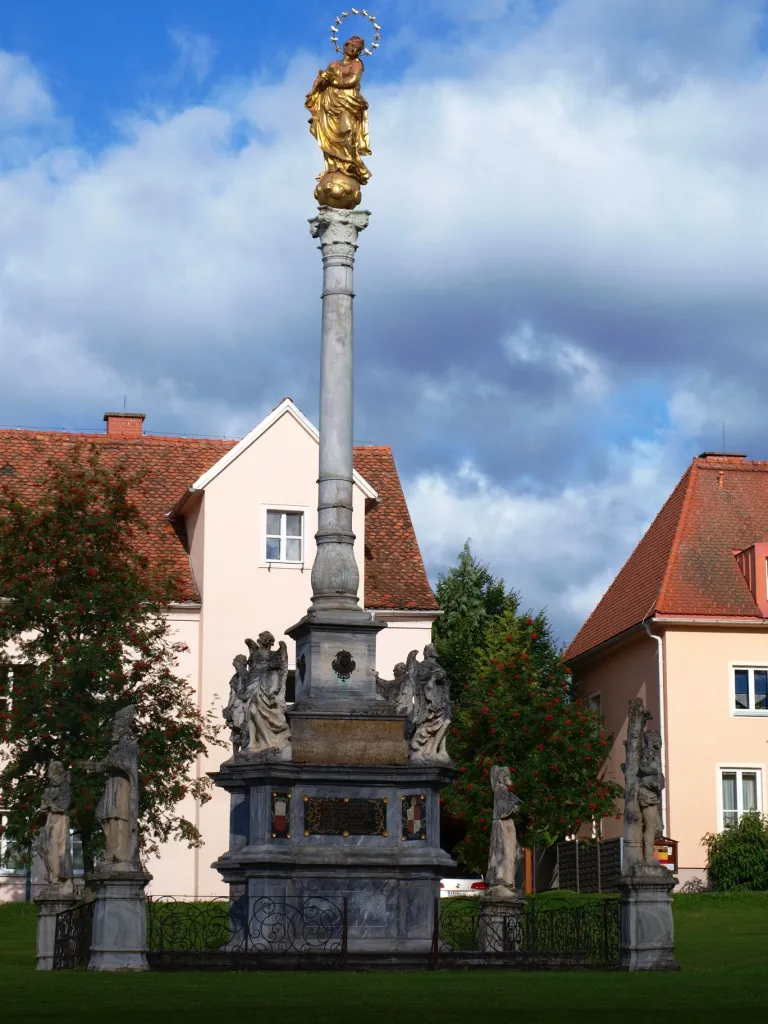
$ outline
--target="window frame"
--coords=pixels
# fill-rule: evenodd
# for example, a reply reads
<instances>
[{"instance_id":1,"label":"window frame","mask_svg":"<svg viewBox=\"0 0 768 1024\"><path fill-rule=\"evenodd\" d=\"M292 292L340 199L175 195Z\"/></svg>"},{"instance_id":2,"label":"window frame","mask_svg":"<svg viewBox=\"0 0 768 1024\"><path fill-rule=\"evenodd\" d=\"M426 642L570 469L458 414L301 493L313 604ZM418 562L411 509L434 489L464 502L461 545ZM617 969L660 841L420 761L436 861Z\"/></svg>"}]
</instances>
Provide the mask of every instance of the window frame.
<instances>
[{"instance_id":1,"label":"window frame","mask_svg":"<svg viewBox=\"0 0 768 1024\"><path fill-rule=\"evenodd\" d=\"M732 717L768 717L768 708L758 709L754 708L754 672L761 670L768 672L768 661L738 661L729 663L729 675L728 696L730 713ZM745 709L739 709L735 707L736 683L735 675L738 670L748 671L748 698L750 706Z\"/></svg>"},{"instance_id":2,"label":"window frame","mask_svg":"<svg viewBox=\"0 0 768 1024\"><path fill-rule=\"evenodd\" d=\"M304 570L307 562L307 538L310 510L309 506L302 506L292 505L280 502L272 502L261 504L261 517L259 547L260 556L259 566L263 568L296 569ZM298 514L302 515L301 560L281 560L267 559L267 519L268 513L281 514L281 515ZM281 537L285 540L285 535L281 533Z\"/></svg>"},{"instance_id":3,"label":"window frame","mask_svg":"<svg viewBox=\"0 0 768 1024\"><path fill-rule=\"evenodd\" d=\"M599 716L602 717L602 695L600 690L587 696L586 700L587 702L587 706L592 710L596 711Z\"/></svg>"},{"instance_id":4,"label":"window frame","mask_svg":"<svg viewBox=\"0 0 768 1024\"><path fill-rule=\"evenodd\" d=\"M726 828L724 817L723 792L722 785L723 775L727 773L736 773L737 777L737 812L739 821L746 811L738 809L739 802L743 799L742 777L743 773L756 773L757 812L762 814L765 806L765 797L764 790L766 774L764 763L745 763L725 762L716 765L717 819L716 831L721 834Z\"/></svg>"},{"instance_id":5,"label":"window frame","mask_svg":"<svg viewBox=\"0 0 768 1024\"><path fill-rule=\"evenodd\" d=\"M22 877L26 875L27 871L26 867L15 868L6 866L3 861L7 849L8 843L4 832L0 837L0 877L6 878L13 877ZM6 809L0 809L0 824L5 825L11 812Z\"/></svg>"}]
</instances>

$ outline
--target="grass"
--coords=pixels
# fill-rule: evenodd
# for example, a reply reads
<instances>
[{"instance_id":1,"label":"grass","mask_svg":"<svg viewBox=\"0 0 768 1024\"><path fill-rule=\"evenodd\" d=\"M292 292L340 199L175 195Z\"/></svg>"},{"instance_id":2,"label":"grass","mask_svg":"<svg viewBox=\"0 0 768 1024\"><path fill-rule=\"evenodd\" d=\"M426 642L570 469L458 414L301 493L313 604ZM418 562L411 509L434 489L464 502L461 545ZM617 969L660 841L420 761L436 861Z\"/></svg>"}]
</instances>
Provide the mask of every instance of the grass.
<instances>
[{"instance_id":1,"label":"grass","mask_svg":"<svg viewBox=\"0 0 768 1024\"><path fill-rule=\"evenodd\" d=\"M360 1024L413 1020L438 1024L586 1021L654 1024L658 1021L683 1022L768 1021L768 894L694 895L675 897L675 920L681 973L673 974L469 972L430 972L407 974L271 973L200 973L117 975L34 971L35 910L30 905L0 905L0 1023L9 1024L43 1021L67 1024L174 1022L217 1024L262 1020L283 1024Z\"/></svg>"}]
</instances>

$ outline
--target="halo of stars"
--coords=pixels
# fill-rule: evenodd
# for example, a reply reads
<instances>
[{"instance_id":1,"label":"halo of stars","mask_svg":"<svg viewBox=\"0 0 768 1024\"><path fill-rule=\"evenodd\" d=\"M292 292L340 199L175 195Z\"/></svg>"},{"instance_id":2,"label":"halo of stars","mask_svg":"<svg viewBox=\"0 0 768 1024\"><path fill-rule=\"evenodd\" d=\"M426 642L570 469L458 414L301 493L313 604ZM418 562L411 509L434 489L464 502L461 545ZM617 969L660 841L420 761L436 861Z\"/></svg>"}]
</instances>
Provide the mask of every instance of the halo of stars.
<instances>
[{"instance_id":1,"label":"halo of stars","mask_svg":"<svg viewBox=\"0 0 768 1024\"><path fill-rule=\"evenodd\" d=\"M381 28L373 14L364 9L359 10L352 7L349 11L342 12L335 20L331 27L331 33L330 40L337 53L341 53L342 49L338 41L338 33L341 26L345 19L352 15L355 15L367 18L373 26L375 34L371 48L364 48L364 53L368 56L372 56L373 52L379 47L381 34L380 30Z\"/></svg>"}]
</instances>

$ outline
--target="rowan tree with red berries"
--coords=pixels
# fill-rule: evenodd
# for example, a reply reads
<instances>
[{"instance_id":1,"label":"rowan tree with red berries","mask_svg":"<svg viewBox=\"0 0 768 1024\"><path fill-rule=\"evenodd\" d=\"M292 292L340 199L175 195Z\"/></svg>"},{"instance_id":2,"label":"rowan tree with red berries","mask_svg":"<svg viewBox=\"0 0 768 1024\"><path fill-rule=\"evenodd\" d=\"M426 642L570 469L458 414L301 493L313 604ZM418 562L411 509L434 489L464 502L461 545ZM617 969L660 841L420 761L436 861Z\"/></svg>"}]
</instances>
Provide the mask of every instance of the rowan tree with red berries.
<instances>
[{"instance_id":1,"label":"rowan tree with red berries","mask_svg":"<svg viewBox=\"0 0 768 1024\"><path fill-rule=\"evenodd\" d=\"M190 684L175 671L184 646L174 640L165 610L178 595L178 584L168 567L147 559L151 531L168 527L144 521L134 498L142 479L123 465L105 466L95 446L76 444L65 459L49 462L41 479L20 485L10 476L0 486L0 676L8 687L0 724L0 741L5 748L0 777L0 798L10 814L5 834L13 848L26 850L40 821L37 812L49 761L60 760L72 773L71 823L82 839L86 867L91 867L103 839L94 811L105 779L85 772L77 762L104 757L111 744L111 719L119 709L134 703L138 710L135 726L140 749L140 836L144 853L155 851L161 842L173 837L197 846L201 839L195 824L176 806L188 793L202 802L208 798L209 781L193 778L194 760L219 740L212 712L200 713Z\"/></svg>"},{"instance_id":2,"label":"rowan tree with red berries","mask_svg":"<svg viewBox=\"0 0 768 1024\"><path fill-rule=\"evenodd\" d=\"M468 869L485 873L493 814L493 796L489 785L490 767L495 764L510 766L513 789L522 803L516 821L518 840L524 846L551 845L563 837L616 812L615 799L622 794L621 787L602 778L601 769L610 744L600 716L575 697L571 676L552 638L546 615L520 615L509 609L489 622L476 674L466 685L450 731L449 752L460 770L459 778L444 792L442 801L448 814L466 830L454 853Z\"/></svg>"}]
</instances>

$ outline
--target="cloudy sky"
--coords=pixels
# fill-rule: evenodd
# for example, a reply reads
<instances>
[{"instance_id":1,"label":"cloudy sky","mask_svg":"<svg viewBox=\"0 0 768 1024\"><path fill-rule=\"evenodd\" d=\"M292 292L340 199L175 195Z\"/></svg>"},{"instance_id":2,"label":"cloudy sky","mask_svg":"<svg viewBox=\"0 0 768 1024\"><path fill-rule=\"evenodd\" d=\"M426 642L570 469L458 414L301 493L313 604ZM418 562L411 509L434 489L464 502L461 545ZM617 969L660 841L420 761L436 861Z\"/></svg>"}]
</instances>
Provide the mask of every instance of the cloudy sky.
<instances>
[{"instance_id":1,"label":"cloudy sky","mask_svg":"<svg viewBox=\"0 0 768 1024\"><path fill-rule=\"evenodd\" d=\"M694 455L725 446L755 458L768 458L763 395L768 379L768 2L742 0L375 0L383 44L365 68L373 153L364 204L374 213L359 250L356 277L357 441L392 444L431 577L450 566L465 539L533 607L547 606L559 637L570 640ZM307 229L321 157L308 132L303 101L317 68L333 57L326 37L340 1L166 0L26 0L0 10L0 425L99 430L107 408L144 410L148 432L240 437L286 394L317 419L320 260Z\"/></svg>"}]
</instances>

